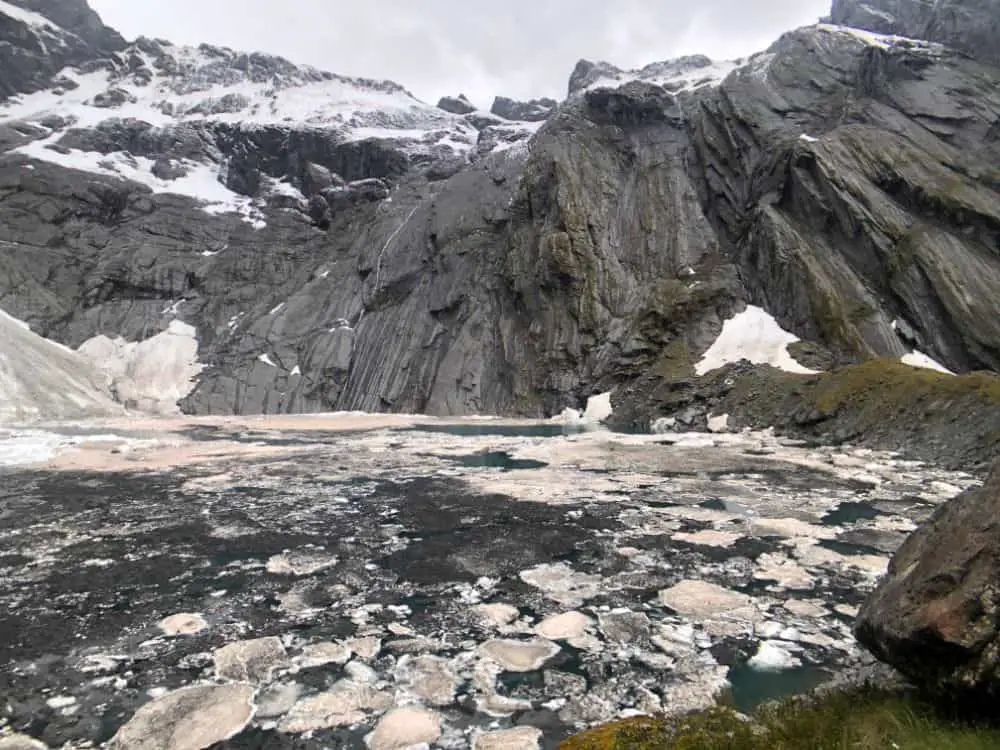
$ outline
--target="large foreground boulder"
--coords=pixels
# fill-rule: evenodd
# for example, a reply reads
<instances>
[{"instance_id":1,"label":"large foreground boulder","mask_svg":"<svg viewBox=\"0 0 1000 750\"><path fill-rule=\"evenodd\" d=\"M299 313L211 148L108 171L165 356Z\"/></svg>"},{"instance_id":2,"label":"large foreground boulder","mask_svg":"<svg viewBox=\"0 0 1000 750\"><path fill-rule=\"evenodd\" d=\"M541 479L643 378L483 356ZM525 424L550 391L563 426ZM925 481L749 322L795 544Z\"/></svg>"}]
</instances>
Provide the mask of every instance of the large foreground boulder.
<instances>
[{"instance_id":1,"label":"large foreground boulder","mask_svg":"<svg viewBox=\"0 0 1000 750\"><path fill-rule=\"evenodd\" d=\"M856 637L882 661L889 663L920 686L938 694L974 693L990 699L1000 694L1000 496L1000 462L996 463L984 487L965 492L939 509L927 523L905 541L891 561L887 575L865 603L857 619Z\"/></svg>"}]
</instances>

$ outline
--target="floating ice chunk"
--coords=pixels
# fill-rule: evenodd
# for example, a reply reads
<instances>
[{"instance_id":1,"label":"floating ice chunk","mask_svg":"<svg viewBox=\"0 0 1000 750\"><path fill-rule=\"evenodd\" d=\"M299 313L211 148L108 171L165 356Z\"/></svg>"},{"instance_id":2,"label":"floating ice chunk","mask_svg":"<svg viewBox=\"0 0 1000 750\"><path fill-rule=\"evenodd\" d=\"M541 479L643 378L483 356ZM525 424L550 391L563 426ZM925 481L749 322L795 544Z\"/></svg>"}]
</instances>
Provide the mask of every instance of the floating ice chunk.
<instances>
[{"instance_id":1,"label":"floating ice chunk","mask_svg":"<svg viewBox=\"0 0 1000 750\"><path fill-rule=\"evenodd\" d=\"M748 661L748 665L753 669L764 672L779 672L800 666L800 661L788 651L770 641L762 641L756 654Z\"/></svg>"},{"instance_id":2,"label":"floating ice chunk","mask_svg":"<svg viewBox=\"0 0 1000 750\"><path fill-rule=\"evenodd\" d=\"M709 416L707 423L708 430L713 433L721 433L729 431L729 413L717 416Z\"/></svg>"},{"instance_id":3,"label":"floating ice chunk","mask_svg":"<svg viewBox=\"0 0 1000 750\"><path fill-rule=\"evenodd\" d=\"M788 372L802 374L813 374L817 372L801 365L788 353L788 345L800 341L795 335L782 329L775 319L762 308L750 305L742 312L725 322L721 334L696 366L696 374L702 375L725 366L745 359L755 364L767 364Z\"/></svg>"},{"instance_id":4,"label":"floating ice chunk","mask_svg":"<svg viewBox=\"0 0 1000 750\"><path fill-rule=\"evenodd\" d=\"M917 350L915 350L900 359L903 363L914 367L933 370L946 374L952 375L956 374L929 356Z\"/></svg>"},{"instance_id":5,"label":"floating ice chunk","mask_svg":"<svg viewBox=\"0 0 1000 750\"><path fill-rule=\"evenodd\" d=\"M600 423L611 417L613 413L613 409L611 403L611 392L589 397L586 409L583 415L583 421L589 423Z\"/></svg>"}]
</instances>

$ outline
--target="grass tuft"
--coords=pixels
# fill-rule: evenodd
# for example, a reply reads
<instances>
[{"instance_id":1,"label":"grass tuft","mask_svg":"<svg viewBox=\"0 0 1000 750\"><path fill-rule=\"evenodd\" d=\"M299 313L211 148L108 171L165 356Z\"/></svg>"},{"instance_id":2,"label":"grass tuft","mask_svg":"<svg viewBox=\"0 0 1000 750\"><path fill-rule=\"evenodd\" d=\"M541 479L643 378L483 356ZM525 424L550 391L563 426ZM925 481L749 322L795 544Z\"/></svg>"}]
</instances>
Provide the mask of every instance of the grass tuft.
<instances>
[{"instance_id":1,"label":"grass tuft","mask_svg":"<svg viewBox=\"0 0 1000 750\"><path fill-rule=\"evenodd\" d=\"M682 717L656 718L647 717L610 724L570 738L560 745L560 750L997 750L1000 746L1000 727L945 716L928 704L910 696L862 689L825 694L821 697L792 699L763 706L750 717L743 716L728 707L718 706Z\"/></svg>"}]
</instances>

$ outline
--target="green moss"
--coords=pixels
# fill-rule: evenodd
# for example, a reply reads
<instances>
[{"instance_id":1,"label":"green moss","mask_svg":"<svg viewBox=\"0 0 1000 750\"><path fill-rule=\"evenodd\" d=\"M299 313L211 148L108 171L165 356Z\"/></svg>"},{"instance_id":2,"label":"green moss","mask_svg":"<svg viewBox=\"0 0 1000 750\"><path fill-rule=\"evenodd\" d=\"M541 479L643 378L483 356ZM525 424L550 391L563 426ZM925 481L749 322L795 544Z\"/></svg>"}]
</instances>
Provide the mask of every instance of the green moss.
<instances>
[{"instance_id":1,"label":"green moss","mask_svg":"<svg viewBox=\"0 0 1000 750\"><path fill-rule=\"evenodd\" d=\"M972 397L981 399L992 405L1000 405L1000 378L992 373L978 372L960 376L954 376L927 369L914 368L894 359L873 359L861 364L849 366L816 377L809 395L813 405L823 414L832 415L845 406L867 408L887 417L901 409L912 409L916 404Z\"/></svg>"},{"instance_id":2,"label":"green moss","mask_svg":"<svg viewBox=\"0 0 1000 750\"><path fill-rule=\"evenodd\" d=\"M909 696L869 690L853 690L828 694L820 698L791 700L762 707L751 717L743 717L731 709L717 706L702 712L674 718L640 718L608 725L571 738L560 745L560 750L882 750L886 748L901 750L985 750L1000 747L1000 729L979 722L961 721Z\"/></svg>"},{"instance_id":3,"label":"green moss","mask_svg":"<svg viewBox=\"0 0 1000 750\"><path fill-rule=\"evenodd\" d=\"M662 350L660 357L654 367L654 372L659 376L667 380L679 380L695 376L695 362L686 344L682 339L678 338L673 341Z\"/></svg>"},{"instance_id":4,"label":"green moss","mask_svg":"<svg viewBox=\"0 0 1000 750\"><path fill-rule=\"evenodd\" d=\"M854 326L858 322L874 312L854 301L847 302L834 291L823 289L814 289L810 297L810 304L812 315L824 339L831 345L851 352L860 353L866 349Z\"/></svg>"},{"instance_id":5,"label":"green moss","mask_svg":"<svg viewBox=\"0 0 1000 750\"><path fill-rule=\"evenodd\" d=\"M915 224L900 237L890 254L887 263L889 273L894 276L904 273L912 267L916 260L918 247L927 232L926 227L921 224Z\"/></svg>"}]
</instances>

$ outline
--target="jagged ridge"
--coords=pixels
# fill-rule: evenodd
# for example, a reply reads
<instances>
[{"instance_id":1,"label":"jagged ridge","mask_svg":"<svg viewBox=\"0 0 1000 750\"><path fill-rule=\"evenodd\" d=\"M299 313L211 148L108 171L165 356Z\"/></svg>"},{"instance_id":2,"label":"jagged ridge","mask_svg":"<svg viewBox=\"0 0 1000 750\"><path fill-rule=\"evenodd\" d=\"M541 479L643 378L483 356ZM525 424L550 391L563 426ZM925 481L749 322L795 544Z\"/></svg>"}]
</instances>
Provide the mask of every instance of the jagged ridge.
<instances>
[{"instance_id":1,"label":"jagged ridge","mask_svg":"<svg viewBox=\"0 0 1000 750\"><path fill-rule=\"evenodd\" d=\"M732 313L749 301L768 309L784 327L818 346L826 366L874 355L900 357L917 348L956 371L1000 367L997 177L988 165L998 163L996 69L942 46L825 24L790 32L764 53L722 65L697 56L625 72L604 64L580 63L571 80L571 95L543 123L504 123L484 113L453 114L415 102L400 88L334 78L273 59L204 48L189 53L146 39L134 44L135 66L122 55L73 74L103 76L111 114L174 99L176 108L153 107L147 121L107 118L89 126L9 119L0 139L0 213L7 249L0 302L73 346L99 333L140 341L178 317L197 326L205 371L184 406L191 411L290 411L340 409L551 414L587 396L655 374L684 377ZM330 85L392 98L429 129L403 136L383 108L323 119L292 118L233 89L214 96L215 86L268 87L282 75L286 92ZM217 186L216 171L229 193L207 204L202 193L177 196L184 179ZM68 148L95 160L82 175L58 166ZM188 54L199 56L194 80L170 64ZM342 129L372 127L373 121L393 132L354 138ZM56 108L75 94L49 94Z\"/></svg>"}]
</instances>

